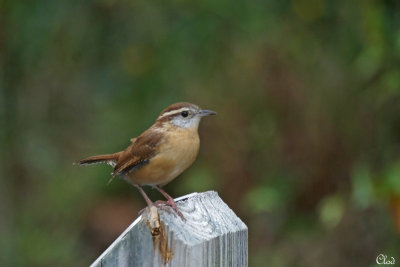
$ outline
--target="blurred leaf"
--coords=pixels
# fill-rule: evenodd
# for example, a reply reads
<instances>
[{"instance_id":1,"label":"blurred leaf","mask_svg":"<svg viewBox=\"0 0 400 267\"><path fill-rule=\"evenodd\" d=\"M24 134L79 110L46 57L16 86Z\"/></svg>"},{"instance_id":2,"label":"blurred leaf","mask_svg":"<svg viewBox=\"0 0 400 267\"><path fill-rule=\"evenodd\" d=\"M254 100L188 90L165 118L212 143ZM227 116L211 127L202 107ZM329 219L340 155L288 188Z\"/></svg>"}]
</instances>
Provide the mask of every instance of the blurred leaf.
<instances>
[{"instance_id":1,"label":"blurred leaf","mask_svg":"<svg viewBox=\"0 0 400 267\"><path fill-rule=\"evenodd\" d=\"M400 164L399 162L395 162L397 163L390 164L386 171L385 170L384 179L385 187L391 192L393 193L400 194Z\"/></svg>"},{"instance_id":2,"label":"blurred leaf","mask_svg":"<svg viewBox=\"0 0 400 267\"><path fill-rule=\"evenodd\" d=\"M360 77L364 79L368 79L371 76L380 68L383 57L384 50L382 49L384 48L379 45L375 44L368 46L363 50L362 50L357 59L355 62L357 68L359 72Z\"/></svg>"},{"instance_id":3,"label":"blurred leaf","mask_svg":"<svg viewBox=\"0 0 400 267\"><path fill-rule=\"evenodd\" d=\"M388 71L384 76L382 80L383 80L385 87L389 92L391 97L395 96L399 93L400 89L400 70L398 69L395 69Z\"/></svg>"},{"instance_id":4,"label":"blurred leaf","mask_svg":"<svg viewBox=\"0 0 400 267\"><path fill-rule=\"evenodd\" d=\"M371 203L374 197L373 187L370 172L368 168L365 164L359 164L354 168L352 175L352 197L356 204L363 209L368 207Z\"/></svg>"},{"instance_id":5,"label":"blurred leaf","mask_svg":"<svg viewBox=\"0 0 400 267\"><path fill-rule=\"evenodd\" d=\"M281 207L282 203L282 196L281 192L277 189L273 187L263 186L259 186L259 187L251 189L246 195L244 199L246 206L255 213L270 212L275 209Z\"/></svg>"},{"instance_id":6,"label":"blurred leaf","mask_svg":"<svg viewBox=\"0 0 400 267\"><path fill-rule=\"evenodd\" d=\"M319 211L319 218L321 222L326 228L331 229L337 226L341 220L342 219L345 207L345 200L344 202L343 197L338 194L334 194L336 195L331 195L324 198L321 202L318 209Z\"/></svg>"}]
</instances>

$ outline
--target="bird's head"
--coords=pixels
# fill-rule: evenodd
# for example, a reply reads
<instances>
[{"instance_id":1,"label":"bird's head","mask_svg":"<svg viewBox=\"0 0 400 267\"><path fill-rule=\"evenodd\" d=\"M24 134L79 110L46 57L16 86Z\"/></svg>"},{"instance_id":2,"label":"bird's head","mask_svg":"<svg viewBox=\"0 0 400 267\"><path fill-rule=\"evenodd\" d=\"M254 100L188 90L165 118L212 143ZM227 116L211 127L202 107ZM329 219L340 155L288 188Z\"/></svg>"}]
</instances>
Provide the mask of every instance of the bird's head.
<instances>
[{"instance_id":1,"label":"bird's head","mask_svg":"<svg viewBox=\"0 0 400 267\"><path fill-rule=\"evenodd\" d=\"M202 110L196 105L186 102L180 102L171 105L162 111L158 118L157 117L157 122L164 123L169 123L174 126L184 128L197 130L199 124L202 117L212 115L216 115L217 113L213 111L209 110Z\"/></svg>"}]
</instances>

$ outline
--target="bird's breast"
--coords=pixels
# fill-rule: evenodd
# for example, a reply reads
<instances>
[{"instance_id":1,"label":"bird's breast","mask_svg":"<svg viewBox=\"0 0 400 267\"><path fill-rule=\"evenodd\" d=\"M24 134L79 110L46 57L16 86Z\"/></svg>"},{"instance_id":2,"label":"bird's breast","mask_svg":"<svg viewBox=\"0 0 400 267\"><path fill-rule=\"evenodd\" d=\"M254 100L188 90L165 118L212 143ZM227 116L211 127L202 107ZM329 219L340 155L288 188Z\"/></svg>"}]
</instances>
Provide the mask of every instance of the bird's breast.
<instances>
[{"instance_id":1,"label":"bird's breast","mask_svg":"<svg viewBox=\"0 0 400 267\"><path fill-rule=\"evenodd\" d=\"M199 150L200 140L197 131L193 131L184 129L166 131L164 134L163 139L158 146L156 155L150 160L149 164L131 174L131 179L136 183L144 185L144 184L155 185L163 185L168 183L179 175L193 163L197 156Z\"/></svg>"}]
</instances>

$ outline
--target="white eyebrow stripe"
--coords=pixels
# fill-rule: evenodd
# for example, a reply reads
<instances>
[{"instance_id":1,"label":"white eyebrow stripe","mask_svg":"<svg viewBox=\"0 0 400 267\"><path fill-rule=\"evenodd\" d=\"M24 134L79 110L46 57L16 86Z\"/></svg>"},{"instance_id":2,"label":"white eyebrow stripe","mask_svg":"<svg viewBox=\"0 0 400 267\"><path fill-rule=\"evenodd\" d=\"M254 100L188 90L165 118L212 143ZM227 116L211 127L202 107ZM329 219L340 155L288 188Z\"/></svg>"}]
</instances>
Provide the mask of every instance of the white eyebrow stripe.
<instances>
[{"instance_id":1,"label":"white eyebrow stripe","mask_svg":"<svg viewBox=\"0 0 400 267\"><path fill-rule=\"evenodd\" d=\"M160 118L157 119L160 119L167 116L179 113L183 111L187 111L190 109L186 107L176 110L173 110L165 113L158 117Z\"/></svg>"}]
</instances>

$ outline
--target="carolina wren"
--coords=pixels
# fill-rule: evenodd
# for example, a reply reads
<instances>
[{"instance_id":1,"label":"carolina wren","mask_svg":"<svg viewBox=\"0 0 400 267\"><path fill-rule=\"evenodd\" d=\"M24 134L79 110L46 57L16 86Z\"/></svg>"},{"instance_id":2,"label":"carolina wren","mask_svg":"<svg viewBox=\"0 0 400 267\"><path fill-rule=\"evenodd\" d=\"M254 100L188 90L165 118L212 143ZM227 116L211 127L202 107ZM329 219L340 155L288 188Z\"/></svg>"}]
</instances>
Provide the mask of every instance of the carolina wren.
<instances>
[{"instance_id":1,"label":"carolina wren","mask_svg":"<svg viewBox=\"0 0 400 267\"><path fill-rule=\"evenodd\" d=\"M170 206L183 220L183 215L178 209L172 197L165 192L160 186L165 185L174 179L179 175L193 163L197 156L199 149L200 142L198 132L198 127L202 117L212 115L216 115L216 112L209 110L203 110L193 104L185 102L181 102L173 104L162 111L153 125L139 136L131 139L131 144L124 150L116 153L89 157L78 161L74 164L85 165L99 163L106 163L114 167L111 178L112 180L117 174L123 179L137 188L144 198L148 206L154 205L162 209L165 205ZM154 187L166 197L167 201L158 201L154 203L151 201L142 188L143 185L150 185Z\"/></svg>"}]
</instances>

